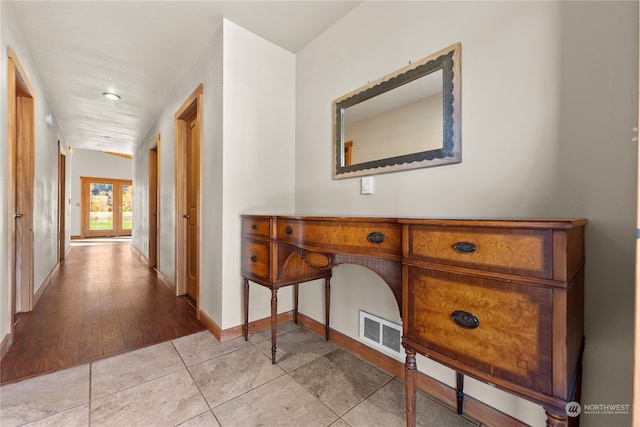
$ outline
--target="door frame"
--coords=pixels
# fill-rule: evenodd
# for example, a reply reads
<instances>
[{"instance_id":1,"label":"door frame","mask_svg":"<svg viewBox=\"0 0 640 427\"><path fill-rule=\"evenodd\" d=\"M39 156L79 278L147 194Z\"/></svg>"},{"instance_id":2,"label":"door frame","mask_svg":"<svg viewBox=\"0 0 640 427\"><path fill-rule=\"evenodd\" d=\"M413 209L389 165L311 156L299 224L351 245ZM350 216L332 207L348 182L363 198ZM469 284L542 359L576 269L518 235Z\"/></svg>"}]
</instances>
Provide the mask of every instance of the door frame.
<instances>
[{"instance_id":1,"label":"door frame","mask_svg":"<svg viewBox=\"0 0 640 427\"><path fill-rule=\"evenodd\" d=\"M176 136L175 153L176 208L175 214L176 228L176 295L183 295L187 293L187 247L186 243L187 231L187 221L183 218L187 211L187 149L186 145L188 128L187 121L195 113L198 138L199 142L196 155L200 164L198 202L197 227L197 240L198 256L201 260L202 249L201 244L202 190L202 160L201 156L202 136L202 108L203 84L200 84L175 113ZM198 261L197 284L196 313L200 318L200 304L202 268L202 263Z\"/></svg>"},{"instance_id":2,"label":"door frame","mask_svg":"<svg viewBox=\"0 0 640 427\"><path fill-rule=\"evenodd\" d=\"M148 233L148 268L154 267L159 271L158 254L158 248L160 248L160 236L159 232L160 212L159 208L160 192L160 133L151 142L149 146L149 207L148 218L149 222Z\"/></svg>"},{"instance_id":3,"label":"door frame","mask_svg":"<svg viewBox=\"0 0 640 427\"><path fill-rule=\"evenodd\" d=\"M118 220L122 221L122 211L116 216L115 209L121 207L121 190L122 186L127 185L132 186L132 180L111 178L93 177L80 176L81 186L81 238L92 237L131 236L132 230L128 230L128 233L118 233L118 231L123 231L118 224ZM90 210L89 185L94 182L97 183L110 184L114 184L113 193L113 204L114 214L112 219L113 223L113 234L106 234L90 230L90 222L88 218Z\"/></svg>"},{"instance_id":4,"label":"door frame","mask_svg":"<svg viewBox=\"0 0 640 427\"><path fill-rule=\"evenodd\" d=\"M8 181L8 201L7 205L8 233L8 266L11 334L13 335L15 314L19 312L25 312L33 310L34 290L33 259L34 255L33 234L33 205L35 130L35 92L13 48L9 46L8 51ZM24 204L21 208L22 219L20 218L26 233L18 233L15 216L17 205L16 195L19 191ZM19 282L15 264L19 261L20 267Z\"/></svg>"},{"instance_id":5,"label":"door frame","mask_svg":"<svg viewBox=\"0 0 640 427\"><path fill-rule=\"evenodd\" d=\"M63 261L66 254L66 176L66 157L62 145L58 140L58 245L58 257L59 261Z\"/></svg>"}]
</instances>

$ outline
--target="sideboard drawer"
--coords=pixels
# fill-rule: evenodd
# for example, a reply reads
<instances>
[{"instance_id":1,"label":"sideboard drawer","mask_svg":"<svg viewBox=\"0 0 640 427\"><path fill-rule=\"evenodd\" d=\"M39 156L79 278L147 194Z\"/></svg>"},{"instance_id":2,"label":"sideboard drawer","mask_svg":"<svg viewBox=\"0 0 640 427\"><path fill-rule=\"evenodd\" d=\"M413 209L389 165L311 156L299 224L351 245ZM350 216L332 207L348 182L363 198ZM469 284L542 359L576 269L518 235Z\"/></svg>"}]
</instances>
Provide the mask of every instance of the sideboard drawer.
<instances>
[{"instance_id":1,"label":"sideboard drawer","mask_svg":"<svg viewBox=\"0 0 640 427\"><path fill-rule=\"evenodd\" d=\"M267 281L269 278L269 271L270 243L266 241L255 240L247 238L243 238L242 243L242 248L243 256L242 263L243 275L248 277Z\"/></svg>"},{"instance_id":2,"label":"sideboard drawer","mask_svg":"<svg viewBox=\"0 0 640 427\"><path fill-rule=\"evenodd\" d=\"M407 258L434 263L464 267L509 274L549 279L553 278L553 231L545 229L529 229L466 227L451 227L410 225L408 231Z\"/></svg>"},{"instance_id":3,"label":"sideboard drawer","mask_svg":"<svg viewBox=\"0 0 640 427\"><path fill-rule=\"evenodd\" d=\"M267 217L250 216L246 216L242 218L242 236L251 236L269 238L270 236L270 229L271 219Z\"/></svg>"},{"instance_id":4,"label":"sideboard drawer","mask_svg":"<svg viewBox=\"0 0 640 427\"><path fill-rule=\"evenodd\" d=\"M408 267L403 288L406 313L403 340L434 359L446 362L446 358L458 361L486 373L488 382L493 377L502 378L547 394L551 392L552 312L551 290L543 287L533 287L505 281L485 279L473 276L416 267Z\"/></svg>"},{"instance_id":5,"label":"sideboard drawer","mask_svg":"<svg viewBox=\"0 0 640 427\"><path fill-rule=\"evenodd\" d=\"M319 220L315 221L292 219L279 219L277 225L277 240L305 246L322 248L323 251L344 252L356 255L361 254L374 255L382 257L387 254L389 258L400 258L402 253L401 241L402 237L402 227L396 221L372 220L362 222L352 219L339 222L329 220L325 221Z\"/></svg>"}]
</instances>

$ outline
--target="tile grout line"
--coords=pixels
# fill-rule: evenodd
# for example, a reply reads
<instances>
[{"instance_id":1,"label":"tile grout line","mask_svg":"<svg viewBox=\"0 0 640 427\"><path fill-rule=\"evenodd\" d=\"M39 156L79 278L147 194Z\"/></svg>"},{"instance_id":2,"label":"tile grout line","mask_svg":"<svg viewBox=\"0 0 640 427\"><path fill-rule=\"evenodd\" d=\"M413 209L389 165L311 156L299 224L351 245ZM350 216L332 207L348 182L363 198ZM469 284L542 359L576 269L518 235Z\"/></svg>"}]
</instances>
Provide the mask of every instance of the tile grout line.
<instances>
[{"instance_id":1,"label":"tile grout line","mask_svg":"<svg viewBox=\"0 0 640 427\"><path fill-rule=\"evenodd\" d=\"M282 374L258 386L244 392L234 397L223 402L216 406L216 408L223 405L233 401L251 392L256 389L264 386L283 377L288 375L289 373L283 368L280 365L276 364L282 371ZM213 407L209 403L197 384L197 383L193 377L191 377L209 407L212 414L220 426L224 427L216 415ZM247 347L251 346L255 349L257 353L263 356L268 359L270 357L264 353L259 349L255 343L248 341ZM243 348L239 348L228 353L223 354L206 360L193 365L194 366L229 354L243 350ZM259 341L260 342L265 341L267 339ZM187 369L190 375L192 373ZM334 422L338 420L334 420Z\"/></svg>"},{"instance_id":2,"label":"tile grout line","mask_svg":"<svg viewBox=\"0 0 640 427\"><path fill-rule=\"evenodd\" d=\"M304 390L308 393L321 404L334 414L337 418L329 423L326 427L328 427L335 423L339 420L341 420L350 426L350 424L343 420L341 415L337 413L330 407L313 393L309 390L303 385L296 381L291 374L292 373L303 366L305 366L320 358L325 356L323 355L309 362L304 365L289 372L285 372L291 379L293 381L300 385ZM347 413L352 409L351 407ZM340 349L340 347L337 348ZM338 349L334 350L335 351Z\"/></svg>"},{"instance_id":3,"label":"tile grout line","mask_svg":"<svg viewBox=\"0 0 640 427\"><path fill-rule=\"evenodd\" d=\"M258 386L248 390L224 402L223 402L216 406L217 407L221 406L239 398L249 393L254 390L272 382L285 376L289 373L277 363L275 364L282 370L282 374L277 376L278 377L273 378ZM248 341L249 344L246 346L251 346L255 349L257 353L263 356L268 359L271 357L267 355L260 350L254 342ZM238 349L234 351L242 350L243 349ZM261 342L267 339L260 341ZM226 354L233 353L231 352ZM213 413L213 407L212 410Z\"/></svg>"},{"instance_id":4,"label":"tile grout line","mask_svg":"<svg viewBox=\"0 0 640 427\"><path fill-rule=\"evenodd\" d=\"M184 359L177 348L171 339L171 344L174 349L178 355L184 366L193 383L197 389L205 403L209 409L208 410L212 415L218 424L218 425L222 425L221 424L214 412L213 409L204 395L200 387L195 379L192 374ZM181 423L188 421L202 415L207 412L206 411L186 420L182 421Z\"/></svg>"},{"instance_id":5,"label":"tile grout line","mask_svg":"<svg viewBox=\"0 0 640 427\"><path fill-rule=\"evenodd\" d=\"M91 425L91 418L92 412L91 414L92 404L92 386L93 362L90 362L89 367L89 392L88 413L88 427L92 426Z\"/></svg>"}]
</instances>

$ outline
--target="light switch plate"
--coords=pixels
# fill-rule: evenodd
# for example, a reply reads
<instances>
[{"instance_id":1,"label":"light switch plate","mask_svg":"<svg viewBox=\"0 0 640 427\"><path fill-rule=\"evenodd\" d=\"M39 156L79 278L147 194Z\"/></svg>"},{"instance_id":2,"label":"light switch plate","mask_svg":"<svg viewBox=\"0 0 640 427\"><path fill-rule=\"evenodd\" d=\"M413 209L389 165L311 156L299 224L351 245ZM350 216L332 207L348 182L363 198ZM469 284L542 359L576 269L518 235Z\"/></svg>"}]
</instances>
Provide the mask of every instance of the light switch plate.
<instances>
[{"instance_id":1,"label":"light switch plate","mask_svg":"<svg viewBox=\"0 0 640 427\"><path fill-rule=\"evenodd\" d=\"M373 178L372 176L368 176L366 177L362 177L361 180L361 193L362 195L366 195L373 194Z\"/></svg>"}]
</instances>

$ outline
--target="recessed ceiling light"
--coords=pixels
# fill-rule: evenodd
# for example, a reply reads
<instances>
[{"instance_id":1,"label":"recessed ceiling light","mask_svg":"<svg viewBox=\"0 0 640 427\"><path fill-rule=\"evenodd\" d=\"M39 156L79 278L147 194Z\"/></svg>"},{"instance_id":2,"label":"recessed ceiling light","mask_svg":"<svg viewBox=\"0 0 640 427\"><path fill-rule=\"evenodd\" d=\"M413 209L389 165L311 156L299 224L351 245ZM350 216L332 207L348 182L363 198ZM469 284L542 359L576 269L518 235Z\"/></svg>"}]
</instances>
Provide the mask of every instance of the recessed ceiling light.
<instances>
[{"instance_id":1,"label":"recessed ceiling light","mask_svg":"<svg viewBox=\"0 0 640 427\"><path fill-rule=\"evenodd\" d=\"M103 95L103 96L111 100L120 100L121 98L120 96L114 93L110 92L105 92L101 94Z\"/></svg>"}]
</instances>

